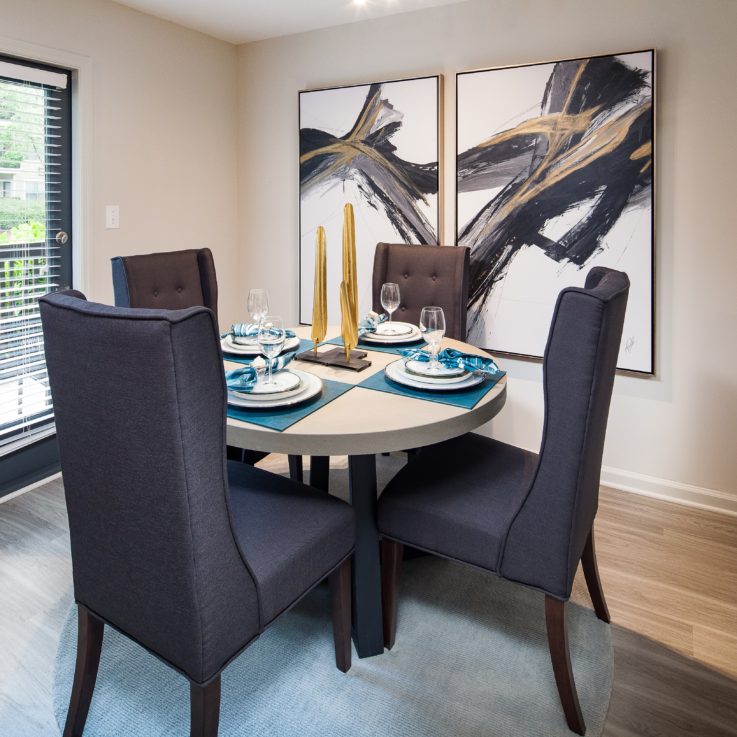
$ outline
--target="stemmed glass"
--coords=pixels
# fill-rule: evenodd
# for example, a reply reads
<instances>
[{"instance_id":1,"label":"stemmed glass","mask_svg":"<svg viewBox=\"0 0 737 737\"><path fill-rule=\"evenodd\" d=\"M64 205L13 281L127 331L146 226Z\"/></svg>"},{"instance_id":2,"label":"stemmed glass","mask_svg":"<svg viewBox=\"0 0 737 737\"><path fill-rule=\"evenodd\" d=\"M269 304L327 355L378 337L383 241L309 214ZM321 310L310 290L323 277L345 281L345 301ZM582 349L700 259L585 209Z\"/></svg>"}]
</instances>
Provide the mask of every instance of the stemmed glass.
<instances>
[{"instance_id":1,"label":"stemmed glass","mask_svg":"<svg viewBox=\"0 0 737 737\"><path fill-rule=\"evenodd\" d=\"M248 309L254 322L258 325L266 316L269 310L269 293L264 289L251 289L248 293Z\"/></svg>"},{"instance_id":2,"label":"stemmed glass","mask_svg":"<svg viewBox=\"0 0 737 737\"><path fill-rule=\"evenodd\" d=\"M269 307L267 290L256 288L249 291L247 303L247 308L255 324L259 324L267 314Z\"/></svg>"},{"instance_id":3,"label":"stemmed glass","mask_svg":"<svg viewBox=\"0 0 737 737\"><path fill-rule=\"evenodd\" d=\"M268 292L264 289L254 288L249 290L247 302L247 309L251 316L253 323L258 326L261 322L268 312ZM256 367L256 384L261 384L262 380L262 371ZM258 338L257 335L254 342L257 342ZM255 339L251 338L248 342Z\"/></svg>"},{"instance_id":4,"label":"stemmed glass","mask_svg":"<svg viewBox=\"0 0 737 737\"><path fill-rule=\"evenodd\" d=\"M399 307L400 301L399 285L395 283L384 283L381 288L380 300L383 308L385 309L388 315L388 323L391 323L392 319L392 313ZM386 333L391 334L394 330L390 327L387 327Z\"/></svg>"},{"instance_id":5,"label":"stemmed glass","mask_svg":"<svg viewBox=\"0 0 737 737\"><path fill-rule=\"evenodd\" d=\"M429 345L431 358L428 368L428 372L435 373L441 369L441 365L437 358L438 350L446 329L444 313L441 307L435 306L422 307L419 325L419 329L425 340Z\"/></svg>"},{"instance_id":6,"label":"stemmed glass","mask_svg":"<svg viewBox=\"0 0 737 737\"><path fill-rule=\"evenodd\" d=\"M272 379L272 362L280 353L283 347L285 340L285 333L282 318L277 316L264 315L259 323L258 340L259 347L262 353L266 356L268 365L268 378L264 385L271 386L275 385Z\"/></svg>"}]
</instances>

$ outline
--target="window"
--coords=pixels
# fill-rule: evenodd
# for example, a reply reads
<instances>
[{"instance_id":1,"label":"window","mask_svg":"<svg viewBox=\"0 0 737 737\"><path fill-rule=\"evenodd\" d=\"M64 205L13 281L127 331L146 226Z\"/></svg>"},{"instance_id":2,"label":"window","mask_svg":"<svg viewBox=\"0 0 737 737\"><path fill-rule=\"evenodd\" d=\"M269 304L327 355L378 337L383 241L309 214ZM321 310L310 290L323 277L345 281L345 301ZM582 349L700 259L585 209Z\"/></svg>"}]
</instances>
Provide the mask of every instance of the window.
<instances>
[{"instance_id":1,"label":"window","mask_svg":"<svg viewBox=\"0 0 737 737\"><path fill-rule=\"evenodd\" d=\"M53 432L53 412L45 364L38 298L47 292L69 287L71 283L71 86L70 71L0 56L0 176L3 182L0 203L0 471L10 455Z\"/></svg>"}]
</instances>

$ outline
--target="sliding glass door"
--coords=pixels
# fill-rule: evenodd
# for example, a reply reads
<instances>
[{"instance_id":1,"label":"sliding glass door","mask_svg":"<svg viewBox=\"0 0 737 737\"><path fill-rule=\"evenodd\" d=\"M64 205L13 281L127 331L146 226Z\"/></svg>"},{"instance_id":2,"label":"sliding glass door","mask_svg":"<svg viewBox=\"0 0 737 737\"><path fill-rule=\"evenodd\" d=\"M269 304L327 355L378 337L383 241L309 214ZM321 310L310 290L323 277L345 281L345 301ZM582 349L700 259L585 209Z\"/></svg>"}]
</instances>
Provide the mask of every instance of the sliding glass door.
<instances>
[{"instance_id":1,"label":"sliding glass door","mask_svg":"<svg viewBox=\"0 0 737 737\"><path fill-rule=\"evenodd\" d=\"M27 466L34 444L53 435L53 413L44 358L43 340L37 298L50 291L71 286L71 85L69 71L0 56L0 496L3 492L3 478L7 481L20 470L13 467L21 452ZM50 462L45 452L44 465Z\"/></svg>"}]
</instances>

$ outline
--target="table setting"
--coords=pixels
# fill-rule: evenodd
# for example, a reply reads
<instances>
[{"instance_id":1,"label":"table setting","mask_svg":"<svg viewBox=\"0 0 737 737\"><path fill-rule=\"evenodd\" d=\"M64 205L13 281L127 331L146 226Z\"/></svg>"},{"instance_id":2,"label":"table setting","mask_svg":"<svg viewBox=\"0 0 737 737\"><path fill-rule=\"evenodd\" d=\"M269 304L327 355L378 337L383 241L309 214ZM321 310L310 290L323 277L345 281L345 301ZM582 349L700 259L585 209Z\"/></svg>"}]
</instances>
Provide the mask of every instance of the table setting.
<instances>
[{"instance_id":1,"label":"table setting","mask_svg":"<svg viewBox=\"0 0 737 737\"><path fill-rule=\"evenodd\" d=\"M471 354L452 348L439 349L445 333L445 318L442 308L433 305L422 308L419 326L409 326L417 331L417 340L423 341L423 346L403 347L401 342L395 344L401 357L385 366L383 374L375 374L359 385L365 388L380 390L467 407L471 407L505 375L490 356ZM414 336L414 332L397 331L390 340L400 339L403 335ZM380 328L384 325L392 325L391 321L376 324L374 336L381 335ZM443 398L442 395L455 395L472 389L476 390L463 397L452 396Z\"/></svg>"},{"instance_id":2,"label":"table setting","mask_svg":"<svg viewBox=\"0 0 737 737\"><path fill-rule=\"evenodd\" d=\"M401 305L400 285L389 281L381 286L380 299L384 314L371 311L359 320L358 315L355 264L355 239L350 207L346 205L343 246L343 279L340 284L341 321L339 334L327 340L326 247L324 228L317 229L312 323L309 341L285 327L280 316L269 314L269 299L265 289L255 288L248 292L247 306L252 322L233 324L220 340L225 360L241 366L226 371L229 416L273 429L283 430L355 387L447 404L466 409L472 409L505 375L490 356L468 353L453 347L440 348L447 329L445 315L441 306L429 305L422 308L418 324L394 320L393 315ZM378 364L363 381L352 379L349 372L360 373L371 367L373 362ZM380 354L390 354L393 360L380 359Z\"/></svg>"},{"instance_id":3,"label":"table setting","mask_svg":"<svg viewBox=\"0 0 737 737\"><path fill-rule=\"evenodd\" d=\"M315 374L295 368L292 363L302 342L293 331L284 328L282 318L274 315L268 315L268 295L264 289L254 289L249 293L248 308L256 322L234 324L220 340L225 360L243 364L237 368L225 371L228 407L261 412L277 411L292 408L320 397L323 390L323 381Z\"/></svg>"}]
</instances>

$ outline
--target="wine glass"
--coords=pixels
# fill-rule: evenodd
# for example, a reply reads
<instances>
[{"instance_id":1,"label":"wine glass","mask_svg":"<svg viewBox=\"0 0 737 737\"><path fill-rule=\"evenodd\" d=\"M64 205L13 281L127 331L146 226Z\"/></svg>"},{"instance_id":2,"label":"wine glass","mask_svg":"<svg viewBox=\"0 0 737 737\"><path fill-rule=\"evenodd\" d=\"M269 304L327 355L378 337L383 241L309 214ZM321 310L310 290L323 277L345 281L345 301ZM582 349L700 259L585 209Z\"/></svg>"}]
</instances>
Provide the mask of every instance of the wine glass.
<instances>
[{"instance_id":1,"label":"wine glass","mask_svg":"<svg viewBox=\"0 0 737 737\"><path fill-rule=\"evenodd\" d=\"M438 351L440 343L445 333L446 327L444 313L442 308L437 306L428 306L422 308L419 325L419 329L425 340L429 344L431 358L427 372L434 373L440 371L441 365L437 358Z\"/></svg>"},{"instance_id":2,"label":"wine glass","mask_svg":"<svg viewBox=\"0 0 737 737\"><path fill-rule=\"evenodd\" d=\"M267 290L256 288L249 291L247 303L247 308L255 324L259 324L263 318L267 315L269 307Z\"/></svg>"},{"instance_id":3,"label":"wine glass","mask_svg":"<svg viewBox=\"0 0 737 737\"><path fill-rule=\"evenodd\" d=\"M380 300L382 306L386 311L388 315L388 323L391 323L392 319L392 313L399 307L400 301L399 285L395 283L384 283L381 288ZM391 334L394 330L388 326L386 330L386 334Z\"/></svg>"},{"instance_id":4,"label":"wine glass","mask_svg":"<svg viewBox=\"0 0 737 737\"><path fill-rule=\"evenodd\" d=\"M268 378L264 385L271 386L275 384L272 379L272 362L280 353L285 341L285 333L282 318L277 316L264 315L259 323L258 340L259 347L262 353L266 356L268 367Z\"/></svg>"}]
</instances>

